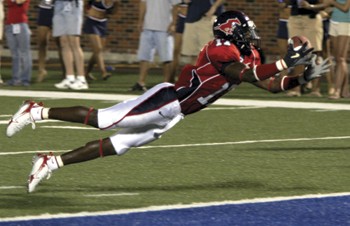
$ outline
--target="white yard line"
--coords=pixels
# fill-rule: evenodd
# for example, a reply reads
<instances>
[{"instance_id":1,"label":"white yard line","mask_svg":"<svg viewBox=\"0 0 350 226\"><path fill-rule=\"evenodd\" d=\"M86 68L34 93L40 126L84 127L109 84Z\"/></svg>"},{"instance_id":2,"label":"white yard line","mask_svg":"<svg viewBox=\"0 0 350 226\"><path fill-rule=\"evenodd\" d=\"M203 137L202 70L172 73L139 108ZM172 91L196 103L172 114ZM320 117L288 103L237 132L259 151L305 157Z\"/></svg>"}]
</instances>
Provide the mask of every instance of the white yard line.
<instances>
[{"instance_id":1,"label":"white yard line","mask_svg":"<svg viewBox=\"0 0 350 226\"><path fill-rule=\"evenodd\" d=\"M121 196L132 196L139 195L139 193L105 193L103 194L87 194L82 196L87 197L93 197L97 198L104 197Z\"/></svg>"},{"instance_id":2,"label":"white yard line","mask_svg":"<svg viewBox=\"0 0 350 226\"><path fill-rule=\"evenodd\" d=\"M0 186L0 190L7 190L18 189L22 189L26 187L24 186Z\"/></svg>"},{"instance_id":3,"label":"white yard line","mask_svg":"<svg viewBox=\"0 0 350 226\"><path fill-rule=\"evenodd\" d=\"M260 100L238 99L226 99L224 98L217 101L212 105L234 106L265 107L288 108L310 109L333 110L350 110L350 104L332 103L305 102L285 101L272 101ZM24 97L24 99L33 98L56 99L74 99L97 100L122 101L137 97L137 95L106 94L71 92L40 91L20 90L0 90L0 96L9 96Z\"/></svg>"},{"instance_id":4,"label":"white yard line","mask_svg":"<svg viewBox=\"0 0 350 226\"><path fill-rule=\"evenodd\" d=\"M326 140L333 140L350 139L350 136L338 136L336 137L325 137L303 138L296 138L278 139L256 140L235 141L229 142L206 143L197 143L187 144L165 145L154 145L138 147L138 149L155 149L162 148L160 149L169 148L189 147L208 146L212 146L231 145L229 146L236 145L246 144L261 143L265 143L286 142L296 142L305 141ZM16 152L12 151L4 152L5 151L0 152L0 156L11 155L31 154L39 152L47 152L45 151L37 150L35 151L26 151ZM57 151L52 151L50 152L57 153L66 152L70 150L55 150ZM182 149L177 149L177 151L181 150Z\"/></svg>"}]
</instances>

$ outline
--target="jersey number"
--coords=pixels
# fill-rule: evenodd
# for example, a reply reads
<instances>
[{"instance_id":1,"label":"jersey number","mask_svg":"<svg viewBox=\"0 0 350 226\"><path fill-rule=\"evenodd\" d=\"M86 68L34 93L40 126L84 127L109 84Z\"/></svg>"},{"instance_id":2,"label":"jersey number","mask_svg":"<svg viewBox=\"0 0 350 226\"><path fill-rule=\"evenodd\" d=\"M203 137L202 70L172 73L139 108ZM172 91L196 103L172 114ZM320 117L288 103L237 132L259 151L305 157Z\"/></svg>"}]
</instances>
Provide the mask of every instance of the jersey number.
<instances>
[{"instance_id":1,"label":"jersey number","mask_svg":"<svg viewBox=\"0 0 350 226\"><path fill-rule=\"evenodd\" d=\"M229 87L229 83L226 83L221 87L222 88L213 93L205 97L201 97L197 99L199 103L201 103L202 105L206 105L211 102L210 101L210 100L217 95L222 92L226 91Z\"/></svg>"},{"instance_id":2,"label":"jersey number","mask_svg":"<svg viewBox=\"0 0 350 226\"><path fill-rule=\"evenodd\" d=\"M231 44L231 42L226 40L218 39L216 39L216 46L223 46L221 45L230 46Z\"/></svg>"}]
</instances>

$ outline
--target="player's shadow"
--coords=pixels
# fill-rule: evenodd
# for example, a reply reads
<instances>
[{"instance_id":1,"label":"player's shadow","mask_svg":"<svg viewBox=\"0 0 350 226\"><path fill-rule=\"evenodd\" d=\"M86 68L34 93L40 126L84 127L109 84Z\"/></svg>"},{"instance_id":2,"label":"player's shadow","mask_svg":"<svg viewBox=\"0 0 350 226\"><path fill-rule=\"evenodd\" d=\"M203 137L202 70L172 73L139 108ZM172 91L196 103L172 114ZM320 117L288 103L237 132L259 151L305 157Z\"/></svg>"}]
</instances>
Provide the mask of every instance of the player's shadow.
<instances>
[{"instance_id":1,"label":"player's shadow","mask_svg":"<svg viewBox=\"0 0 350 226\"><path fill-rule=\"evenodd\" d=\"M48 195L48 193L44 190L46 189L42 189L42 193L32 194L28 194L24 191L23 193L9 194L0 194L0 209L12 209L17 211L22 210L29 210L32 214L36 208L41 209L45 206L49 209L53 207L62 207L71 205L69 198L64 198L61 196L56 197Z\"/></svg>"},{"instance_id":2,"label":"player's shadow","mask_svg":"<svg viewBox=\"0 0 350 226\"><path fill-rule=\"evenodd\" d=\"M86 187L86 191L90 193L117 192L128 192L132 193L153 192L191 192L195 191L200 192L204 192L208 191L215 192L215 190L235 190L239 191L243 190L264 191L294 191L298 190L302 191L309 190L314 190L314 187L304 186L295 186L287 188L286 187L282 188L278 187L272 187L265 183L257 181L243 180L236 180L234 181L221 182L213 183L208 183L188 185L166 184L157 184L150 186L144 186L130 187L124 186L121 188L112 187L108 187L90 186Z\"/></svg>"}]
</instances>

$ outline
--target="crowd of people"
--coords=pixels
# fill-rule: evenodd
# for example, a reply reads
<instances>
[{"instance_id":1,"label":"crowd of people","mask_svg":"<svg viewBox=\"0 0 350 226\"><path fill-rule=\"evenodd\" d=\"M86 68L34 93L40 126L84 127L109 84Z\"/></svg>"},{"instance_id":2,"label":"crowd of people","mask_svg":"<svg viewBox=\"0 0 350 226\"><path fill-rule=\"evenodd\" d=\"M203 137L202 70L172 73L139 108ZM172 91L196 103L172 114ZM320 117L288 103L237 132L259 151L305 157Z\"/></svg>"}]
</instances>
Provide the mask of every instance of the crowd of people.
<instances>
[{"instance_id":1,"label":"crowd of people","mask_svg":"<svg viewBox=\"0 0 350 226\"><path fill-rule=\"evenodd\" d=\"M109 15L117 12L121 0L90 0L86 3L82 0L71 1L63 0L43 0L38 4L37 25L38 61L36 82L43 82L47 75L46 63L49 40L53 37L57 47L62 74L62 81L54 85L58 89L67 89L80 90L89 89L89 81L98 79L92 73L96 64L101 74L100 78L107 81L112 75L106 68L103 53L106 43L108 32L107 26ZM217 16L225 11L224 0L164 0L155 2L151 0L140 0L139 10L138 25L140 35L137 58L139 65L139 79L130 87L130 91L145 91L150 88L147 84L148 70L157 53L163 69L163 81L174 83L177 79L183 57L192 64L196 63L198 53L208 40L213 38L211 26ZM305 35L310 41L318 57L317 61L327 58L332 58L332 68L326 75L328 91L321 91L320 80L315 80L287 92L286 96L296 96L307 95L321 98L326 92L329 99L350 98L348 82L347 56L350 34L350 0L277 0L280 10L278 21L277 40L281 57L285 52L288 38L297 35ZM4 84L11 86L29 86L31 83L33 63L30 44L31 33L28 23L28 7L31 0L5 0L7 6L4 32L12 59L12 78ZM91 44L92 55L85 65L83 52L80 41L82 34L87 36ZM303 66L298 66L280 73L285 74L298 75L304 70ZM3 12L0 7L0 20Z\"/></svg>"},{"instance_id":2,"label":"crowd of people","mask_svg":"<svg viewBox=\"0 0 350 226\"><path fill-rule=\"evenodd\" d=\"M105 38L107 34L107 25L108 15L114 13L118 7L119 0L92 0L85 6L83 0L68 1L66 0L43 0L38 3L37 22L38 64L38 73L36 77L36 82L43 82L47 74L46 64L49 41L52 37L56 42L62 74L62 81L54 85L58 89L67 89L80 90L89 88L87 79L94 79L91 73L95 64L97 64L101 72L101 76L103 80L107 80L111 75L108 73L104 64L103 54L103 49L105 45ZM12 86L30 86L31 82L33 62L30 43L31 43L31 31L28 24L28 12L30 0L5 0L6 7L5 25L4 29L7 43L11 53L12 63L12 78L5 83L5 85ZM82 33L86 34L91 41L92 55L85 71L84 53L81 47L80 41ZM0 20L4 14L4 10L2 10L3 2L0 0ZM83 20L85 14L85 22Z\"/></svg>"},{"instance_id":3,"label":"crowd of people","mask_svg":"<svg viewBox=\"0 0 350 226\"><path fill-rule=\"evenodd\" d=\"M319 60L323 58L328 58L332 59L332 66L330 71L326 73L326 78L328 86L327 94L329 99L349 98L348 73L347 56L350 38L350 0L278 0L280 11L279 25L277 35L279 45L281 50L289 38L296 35L304 35L309 39ZM287 92L287 96L300 96L304 94L309 96L322 97L322 95L319 79L312 82L296 88ZM292 74L295 75L303 71L303 66L299 66L292 69Z\"/></svg>"}]
</instances>

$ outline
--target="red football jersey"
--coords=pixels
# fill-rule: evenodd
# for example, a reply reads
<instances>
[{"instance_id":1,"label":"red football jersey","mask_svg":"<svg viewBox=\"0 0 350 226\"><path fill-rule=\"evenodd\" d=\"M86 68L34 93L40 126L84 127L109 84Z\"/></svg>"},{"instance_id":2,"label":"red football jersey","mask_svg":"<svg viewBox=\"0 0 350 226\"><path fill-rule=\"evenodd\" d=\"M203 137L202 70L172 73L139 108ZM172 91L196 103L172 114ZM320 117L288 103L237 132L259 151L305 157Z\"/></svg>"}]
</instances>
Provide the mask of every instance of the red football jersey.
<instances>
[{"instance_id":1,"label":"red football jersey","mask_svg":"<svg viewBox=\"0 0 350 226\"><path fill-rule=\"evenodd\" d=\"M183 69L175 86L182 109L182 113L186 115L199 111L215 101L233 88L241 83L241 81L229 81L224 75L222 71L223 64L231 62L241 62L252 68L253 67L260 64L260 56L257 50L252 47L252 54L249 56L242 56L236 46L230 42L225 40L215 39L207 44L200 52L195 66L191 65L186 65Z\"/></svg>"}]
</instances>

